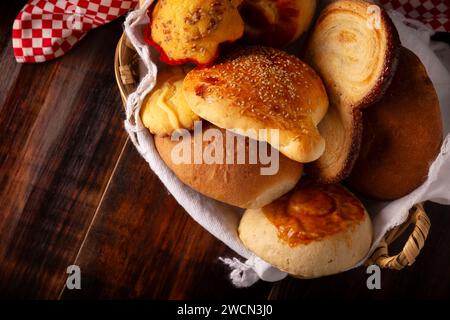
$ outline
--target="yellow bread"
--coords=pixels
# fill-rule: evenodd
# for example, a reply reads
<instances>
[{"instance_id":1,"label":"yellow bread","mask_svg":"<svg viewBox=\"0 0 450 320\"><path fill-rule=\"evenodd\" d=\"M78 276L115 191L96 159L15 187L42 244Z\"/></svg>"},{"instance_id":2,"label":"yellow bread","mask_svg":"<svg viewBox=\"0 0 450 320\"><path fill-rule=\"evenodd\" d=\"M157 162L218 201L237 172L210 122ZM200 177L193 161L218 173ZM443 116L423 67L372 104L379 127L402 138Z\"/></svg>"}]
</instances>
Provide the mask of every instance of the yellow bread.
<instances>
[{"instance_id":1,"label":"yellow bread","mask_svg":"<svg viewBox=\"0 0 450 320\"><path fill-rule=\"evenodd\" d=\"M193 62L197 64L209 64L218 56L219 44L226 42L234 41L242 37L244 30L244 24L239 14L237 7L241 0L188 0L161 0L156 3L151 15L151 36L152 40L162 51L166 57L164 60L169 63L178 64L188 62Z\"/></svg>"},{"instance_id":2,"label":"yellow bread","mask_svg":"<svg viewBox=\"0 0 450 320\"><path fill-rule=\"evenodd\" d=\"M186 73L184 69L180 67L166 68L158 74L157 84L150 94L145 98L140 115L144 126L148 128L150 132L156 135L170 135L174 130L182 128L189 129L193 128L194 121L199 120L199 118L191 109L185 100L182 88L183 81Z\"/></svg>"}]
</instances>

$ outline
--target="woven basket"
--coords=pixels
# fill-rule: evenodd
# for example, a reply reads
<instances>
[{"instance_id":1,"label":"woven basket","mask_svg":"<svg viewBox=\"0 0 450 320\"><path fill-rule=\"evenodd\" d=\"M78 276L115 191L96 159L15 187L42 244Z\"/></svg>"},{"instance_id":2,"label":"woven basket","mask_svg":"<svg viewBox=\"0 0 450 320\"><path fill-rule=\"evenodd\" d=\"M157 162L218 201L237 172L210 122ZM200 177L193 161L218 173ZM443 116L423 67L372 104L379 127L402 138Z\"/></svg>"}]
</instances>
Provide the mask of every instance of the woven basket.
<instances>
[{"instance_id":1,"label":"woven basket","mask_svg":"<svg viewBox=\"0 0 450 320\"><path fill-rule=\"evenodd\" d=\"M427 238L430 227L430 221L421 203L414 206L410 211L409 217L405 223L393 229L386 234L365 264L370 265L375 264L383 268L400 270L407 266L412 265L423 247ZM139 57L124 34L117 45L115 56L115 73L116 79L124 105L129 94L135 90L139 79L138 72ZM389 255L389 245L392 243L406 231L410 225L414 225L414 228L403 248L397 255Z\"/></svg>"}]
</instances>

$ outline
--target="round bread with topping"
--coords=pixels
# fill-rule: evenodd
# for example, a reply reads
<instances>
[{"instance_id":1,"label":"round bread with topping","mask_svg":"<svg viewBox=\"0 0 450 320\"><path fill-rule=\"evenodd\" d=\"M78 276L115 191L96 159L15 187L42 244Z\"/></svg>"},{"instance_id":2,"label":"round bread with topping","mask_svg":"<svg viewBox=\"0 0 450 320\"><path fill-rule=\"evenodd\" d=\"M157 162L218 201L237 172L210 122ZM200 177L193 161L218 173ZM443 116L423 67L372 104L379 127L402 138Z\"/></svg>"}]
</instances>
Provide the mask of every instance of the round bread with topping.
<instances>
[{"instance_id":1,"label":"round bread with topping","mask_svg":"<svg viewBox=\"0 0 450 320\"><path fill-rule=\"evenodd\" d=\"M372 226L370 218L362 203L352 194L340 185L320 184L307 180L302 180L296 189L287 194L261 209L252 209L245 212L239 225L239 236L245 246L261 258L276 267L298 278L315 278L338 273L347 270L363 259L368 253L372 240Z\"/></svg>"}]
</instances>

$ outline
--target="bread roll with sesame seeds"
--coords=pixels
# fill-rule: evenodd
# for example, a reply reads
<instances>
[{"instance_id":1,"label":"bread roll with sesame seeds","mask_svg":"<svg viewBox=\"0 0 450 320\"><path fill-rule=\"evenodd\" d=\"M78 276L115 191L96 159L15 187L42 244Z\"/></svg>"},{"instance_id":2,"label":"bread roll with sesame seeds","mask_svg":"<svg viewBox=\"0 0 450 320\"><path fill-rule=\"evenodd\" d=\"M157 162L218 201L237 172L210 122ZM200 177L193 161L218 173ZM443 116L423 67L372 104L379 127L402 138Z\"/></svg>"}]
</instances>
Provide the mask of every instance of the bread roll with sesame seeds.
<instances>
[{"instance_id":1,"label":"bread roll with sesame seeds","mask_svg":"<svg viewBox=\"0 0 450 320\"><path fill-rule=\"evenodd\" d=\"M183 84L184 96L195 114L219 127L233 131L259 129L278 129L279 137L279 142L268 137L254 137L248 131L242 134L266 141L290 159L303 163L314 161L320 157L324 151L325 145L324 139L320 136L317 126L328 110L328 98L321 80L315 71L296 57L285 52L272 48L255 46L236 49L227 55L215 65L205 68L197 68L188 73Z\"/></svg>"}]
</instances>

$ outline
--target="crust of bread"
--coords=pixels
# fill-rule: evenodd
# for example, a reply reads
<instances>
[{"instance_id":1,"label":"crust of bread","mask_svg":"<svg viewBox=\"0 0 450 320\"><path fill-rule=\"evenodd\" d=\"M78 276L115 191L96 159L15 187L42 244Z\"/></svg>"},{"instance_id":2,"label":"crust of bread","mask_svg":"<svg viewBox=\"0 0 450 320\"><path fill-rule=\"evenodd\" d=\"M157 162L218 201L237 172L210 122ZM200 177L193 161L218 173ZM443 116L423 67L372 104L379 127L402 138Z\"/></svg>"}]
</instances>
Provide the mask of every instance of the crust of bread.
<instances>
[{"instance_id":1,"label":"crust of bread","mask_svg":"<svg viewBox=\"0 0 450 320\"><path fill-rule=\"evenodd\" d=\"M329 58L325 59L323 49L323 44L333 41L336 46L336 52L345 51L349 56L336 56L345 61L352 61L352 54L361 50L361 43L347 51L349 44L355 35L349 31L350 23L341 22L338 26L340 34L334 38L340 39L320 38L327 36L326 27L331 19L338 19L340 14L351 15L359 19L360 28L367 28L371 32L369 28L365 25L370 18L368 11L371 3L360 0L339 0L326 7L320 16L317 22L306 51L305 58L318 72L322 77L331 101L329 111L319 126L319 130L326 142L325 152L320 159L310 165L305 169L323 183L336 183L348 177L357 158L362 138L362 117L361 110L377 102L385 93L391 82L397 67L400 43L398 33L395 27L386 12L380 8L379 22L381 27L373 30L373 39L381 39L382 54L380 58L379 69L372 78L364 92L354 97L341 89L350 90L351 84L346 83L344 79L330 73L329 68L334 68ZM350 63L342 63L340 73L344 73L349 70ZM344 129L342 133L337 133L332 130L325 131L320 128L332 128L332 127ZM342 136L346 139L336 140L334 136ZM370 37L362 37L362 41Z\"/></svg>"},{"instance_id":2,"label":"crust of bread","mask_svg":"<svg viewBox=\"0 0 450 320\"><path fill-rule=\"evenodd\" d=\"M377 199L386 200L391 200L399 198L409 193L423 183L428 175L429 167L439 153L443 138L443 131L442 120L438 97L423 65L417 56L406 48L402 48L398 69L390 87L381 101L363 111L364 123L364 129L360 155L349 178L349 182L355 190Z\"/></svg>"},{"instance_id":3,"label":"crust of bread","mask_svg":"<svg viewBox=\"0 0 450 320\"><path fill-rule=\"evenodd\" d=\"M243 208L261 208L294 188L301 177L303 169L303 165L288 158L279 153L279 171L274 175L261 175L261 168L268 167L259 162L256 164L249 164L247 160L245 164L205 164L207 163L193 164L176 164L172 159L172 151L178 143L177 141L172 141L170 137L163 137L155 136L155 145L162 159L181 181L195 190L205 195L222 202ZM225 138L225 131L205 122L203 124L203 132L210 128L218 129ZM208 142L203 141L203 151L208 146ZM225 153L226 139L223 139L224 155ZM246 140L246 149L249 145L248 137ZM191 138L191 143L194 143L194 134ZM272 148L271 154L277 151ZM234 151L237 152L237 146Z\"/></svg>"},{"instance_id":4,"label":"crust of bread","mask_svg":"<svg viewBox=\"0 0 450 320\"><path fill-rule=\"evenodd\" d=\"M206 68L197 68L188 73L184 81L184 93L187 101L196 114L219 127L231 130L239 129L243 130L254 129L279 129L279 146L268 138L252 136L244 132L242 134L268 142L289 158L304 163L316 160L324 152L325 144L316 127L326 113L328 106L328 100L325 89L318 75L308 66L296 57L279 50L263 47L248 47L238 49L229 54L226 58L214 66Z\"/></svg>"}]
</instances>

